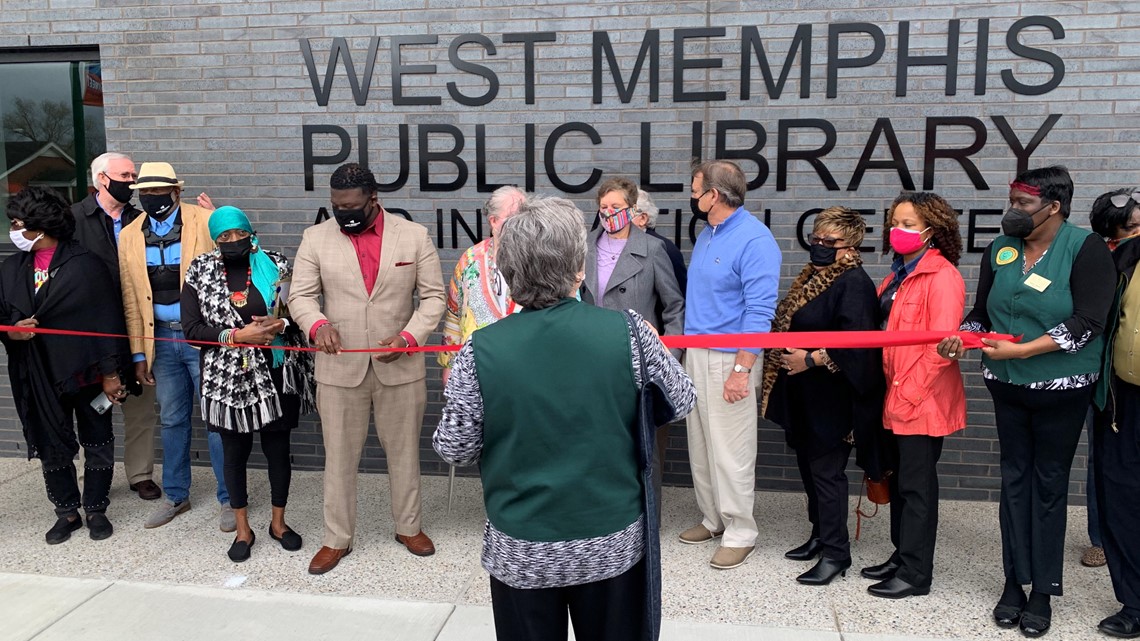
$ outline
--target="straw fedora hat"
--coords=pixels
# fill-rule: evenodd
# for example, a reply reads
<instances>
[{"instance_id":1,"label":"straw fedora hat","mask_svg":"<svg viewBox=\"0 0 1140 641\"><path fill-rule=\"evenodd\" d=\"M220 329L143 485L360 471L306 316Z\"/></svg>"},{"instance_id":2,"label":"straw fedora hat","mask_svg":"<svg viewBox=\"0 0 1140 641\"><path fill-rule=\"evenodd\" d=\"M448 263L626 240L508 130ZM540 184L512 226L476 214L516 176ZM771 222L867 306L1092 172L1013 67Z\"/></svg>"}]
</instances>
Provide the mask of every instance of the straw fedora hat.
<instances>
[{"instance_id":1,"label":"straw fedora hat","mask_svg":"<svg viewBox=\"0 0 1140 641\"><path fill-rule=\"evenodd\" d=\"M178 180L173 168L169 163L161 162L146 162L141 165L136 182L128 187L136 190L150 188L175 187L182 188L184 181Z\"/></svg>"}]
</instances>

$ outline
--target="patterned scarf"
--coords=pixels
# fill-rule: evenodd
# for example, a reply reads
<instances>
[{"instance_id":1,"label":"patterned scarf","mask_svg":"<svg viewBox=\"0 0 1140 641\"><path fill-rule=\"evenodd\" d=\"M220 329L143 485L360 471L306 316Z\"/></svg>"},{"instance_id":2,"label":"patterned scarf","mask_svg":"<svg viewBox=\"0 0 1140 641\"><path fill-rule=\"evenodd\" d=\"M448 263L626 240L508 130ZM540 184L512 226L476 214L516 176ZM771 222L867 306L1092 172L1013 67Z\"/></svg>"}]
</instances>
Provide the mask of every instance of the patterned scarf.
<instances>
[{"instance_id":1,"label":"patterned scarf","mask_svg":"<svg viewBox=\"0 0 1140 641\"><path fill-rule=\"evenodd\" d=\"M852 269L859 268L862 264L861 255L856 251L851 251L844 258L819 271L811 264L807 264L791 285L788 292L778 305L771 326L771 333L788 331L793 316L803 307L827 290L839 276ZM765 350L762 383L760 416L765 414L770 394L781 368L781 358L784 352L779 349Z\"/></svg>"},{"instance_id":2,"label":"patterned scarf","mask_svg":"<svg viewBox=\"0 0 1140 641\"><path fill-rule=\"evenodd\" d=\"M213 347L205 349L201 376L202 388L201 393L202 415L209 424L219 428L245 433L256 431L282 416L278 393L270 375L270 360L261 348L245 347ZM194 260L187 273L185 282L197 291L204 322L210 325L239 328L246 326L231 303L220 253L216 249ZM301 396L301 415L311 413L315 408L314 360L311 353L291 351L285 353L283 368L283 393ZM262 249L277 267L280 279L287 278L290 272L288 261L283 255ZM303 335L293 324L283 337L287 346L301 347L308 346Z\"/></svg>"}]
</instances>

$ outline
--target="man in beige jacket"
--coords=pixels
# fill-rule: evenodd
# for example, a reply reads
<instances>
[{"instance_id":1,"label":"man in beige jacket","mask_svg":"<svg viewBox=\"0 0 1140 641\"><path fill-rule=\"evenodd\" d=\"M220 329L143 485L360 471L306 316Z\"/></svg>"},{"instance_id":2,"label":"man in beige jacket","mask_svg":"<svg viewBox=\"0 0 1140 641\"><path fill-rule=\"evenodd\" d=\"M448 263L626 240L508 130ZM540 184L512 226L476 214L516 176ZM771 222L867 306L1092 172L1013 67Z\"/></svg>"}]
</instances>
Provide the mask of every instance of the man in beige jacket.
<instances>
[{"instance_id":1,"label":"man in beige jacket","mask_svg":"<svg viewBox=\"0 0 1140 641\"><path fill-rule=\"evenodd\" d=\"M423 345L435 330L445 310L445 293L438 256L425 227L384 212L378 200L374 174L357 164L338 167L330 179L333 219L307 229L296 256L289 305L294 320L321 351L316 357L317 402L325 448L324 497L325 532L321 548L308 566L311 574L322 574L334 568L352 549L356 522L358 465L368 431L370 408L374 413L378 437L386 453L396 540L417 556L433 555L435 546L421 528L419 445L426 398L425 361L422 354L347 354L340 350Z\"/></svg>"},{"instance_id":2,"label":"man in beige jacket","mask_svg":"<svg viewBox=\"0 0 1140 641\"><path fill-rule=\"evenodd\" d=\"M194 258L215 248L207 227L211 210L179 200L184 181L178 180L172 167L164 162L142 163L137 180L130 188L137 190L140 204L146 215L138 217L120 231L119 256L125 317L138 380L144 385L154 386L159 407L163 450L163 489L167 497L146 520L145 528L157 528L190 509L192 411L200 386L199 355L197 350L185 343L149 340L145 338L184 338L181 326L180 293L187 269ZM217 482L217 499L221 505L219 528L232 533L236 526L223 476L223 456L220 435L210 432L208 439L210 459Z\"/></svg>"}]
</instances>

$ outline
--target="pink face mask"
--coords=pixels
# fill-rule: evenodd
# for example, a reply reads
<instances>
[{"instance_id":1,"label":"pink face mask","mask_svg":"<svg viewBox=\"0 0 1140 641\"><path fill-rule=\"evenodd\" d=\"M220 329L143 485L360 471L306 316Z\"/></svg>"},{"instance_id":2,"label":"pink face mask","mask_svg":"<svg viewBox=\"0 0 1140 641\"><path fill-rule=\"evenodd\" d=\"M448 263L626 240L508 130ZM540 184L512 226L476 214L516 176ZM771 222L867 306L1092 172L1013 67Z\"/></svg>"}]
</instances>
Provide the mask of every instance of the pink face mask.
<instances>
[{"instance_id":1,"label":"pink face mask","mask_svg":"<svg viewBox=\"0 0 1140 641\"><path fill-rule=\"evenodd\" d=\"M631 221L631 208L627 208L612 210L599 210L600 221L605 231L611 234L618 233L629 225Z\"/></svg>"},{"instance_id":2,"label":"pink face mask","mask_svg":"<svg viewBox=\"0 0 1140 641\"><path fill-rule=\"evenodd\" d=\"M894 227L890 231L889 241L892 249L896 252L903 255L911 254L918 251L928 244L922 240L922 234L929 229L929 227L920 231L903 229L898 227Z\"/></svg>"}]
</instances>

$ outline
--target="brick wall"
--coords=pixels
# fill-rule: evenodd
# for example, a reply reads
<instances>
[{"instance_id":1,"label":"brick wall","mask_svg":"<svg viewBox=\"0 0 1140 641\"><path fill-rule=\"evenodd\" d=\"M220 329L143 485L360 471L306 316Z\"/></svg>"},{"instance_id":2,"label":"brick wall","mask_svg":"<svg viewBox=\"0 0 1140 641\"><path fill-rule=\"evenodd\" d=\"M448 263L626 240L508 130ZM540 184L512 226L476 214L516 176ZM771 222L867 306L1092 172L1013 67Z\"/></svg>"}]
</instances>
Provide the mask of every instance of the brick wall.
<instances>
[{"instance_id":1,"label":"brick wall","mask_svg":"<svg viewBox=\"0 0 1140 641\"><path fill-rule=\"evenodd\" d=\"M1073 220L1084 225L1093 198L1107 189L1139 183L1136 120L1140 105L1140 19L1127 2L1025 2L877 0L843 3L818 0L592 2L409 0L279 2L190 0L175 4L153 0L5 0L0 17L0 48L98 45L103 67L108 147L141 160L169 160L187 181L187 193L209 192L216 203L235 204L250 214L265 244L293 253L301 233L326 203L329 164L313 167L314 191L305 191L304 127L336 125L351 137L350 161L359 155L358 126L367 133L368 160L381 182L399 181L399 127L407 125L410 145L408 181L382 199L438 234L445 273L469 241L461 225L455 239L450 218L454 208L474 230L477 209L487 196L477 190L478 156L485 157L485 183L533 183L536 192L558 192L545 164L545 147L558 126L570 122L588 123L602 140L596 145L578 131L561 138L551 163L558 179L572 185L587 181L594 167L605 175L642 176L642 145L647 146L651 182L658 184L657 203L670 210L661 223L670 236L680 219L682 247L688 253L687 167L694 150L713 157L720 137L728 150L754 148L761 126L767 179L749 194L747 207L768 219L785 255L784 286L806 260L797 238L797 222L804 211L837 203L867 210L876 246L884 208L904 184L897 168L870 168L852 185L863 149L888 118L907 172L922 189L932 127L940 148L964 148L986 137L969 161L979 170L976 181L953 159L932 160L931 186L963 211L963 235L972 210L1000 210L1019 162L1001 129L1025 145L1052 115L1059 117L1027 161L1032 166L1064 162L1077 182ZM994 500L1000 485L992 409L973 360L964 362L969 398L969 428L947 442L941 468L946 497ZM363 75L372 38L378 38L366 105L357 104L342 61L337 63L327 106L319 106L300 41L311 46L317 79L323 85L333 38L345 38L357 75ZM649 32L658 35L658 97L651 97L651 58L624 103L602 49L600 102L595 102L593 42L604 30L625 85ZM760 431L759 487L798 490L798 473L778 429L768 424ZM742 98L742 42L762 42L775 86L802 25L811 25L808 80L801 84L801 57L793 58L778 98L768 89L756 55L748 55L750 96ZM464 106L447 89L476 98L489 90L487 80L453 66L447 49L459 35L485 34L496 54L476 42L458 48L458 58L492 69L499 83L496 99L483 106ZM402 75L403 97L441 97L438 105L396 105L392 83L391 38L433 36L437 42L402 46L402 65L436 65L436 73ZM463 134L467 182L455 192L431 186L456 179L456 165L435 160L423 176L418 139L426 135L427 151L445 155L456 146L449 130ZM905 23L911 56L945 56L950 41L958 42L953 83L944 66L910 66L901 96L897 63ZM441 473L445 468L430 450L430 434L439 413L438 371L431 369L423 438L425 472ZM23 441L6 390L0 398L0 455L23 455ZM293 450L299 467L320 467L323 456L315 419L298 433ZM684 429L674 427L665 477L672 483L688 483ZM1030 16L1048 16L1063 32L1032 25L1020 31L1020 42L1051 55L1010 51L1009 29ZM528 101L526 48L516 35L555 32L555 41L534 44L532 101ZM834 148L821 157L821 171L793 153L822 147L834 129ZM313 135L313 154L331 156L341 147L336 135ZM1075 500L1084 500L1084 448L1074 464L1071 488ZM855 68L827 62L876 57L874 31L882 32L882 51L875 63ZM383 453L372 436L362 467L383 471ZM887 261L876 252L866 252L868 271L877 279L885 275ZM961 268L972 292L979 254L966 255ZM1065 67L1060 84L1043 95L1031 93L1057 76L1056 59ZM887 139L882 136L868 159L890 160ZM593 207L592 190L572 196L586 212ZM724 99L684 100L698 92L722 92ZM987 62L979 66L979 32L989 28L982 48ZM993 233L978 231L973 244L982 248ZM977 226L995 226L997 216L979 216ZM743 162L751 177L761 172L757 162ZM829 91L829 66L834 66L834 92ZM689 66L675 83L681 58Z\"/></svg>"}]
</instances>

